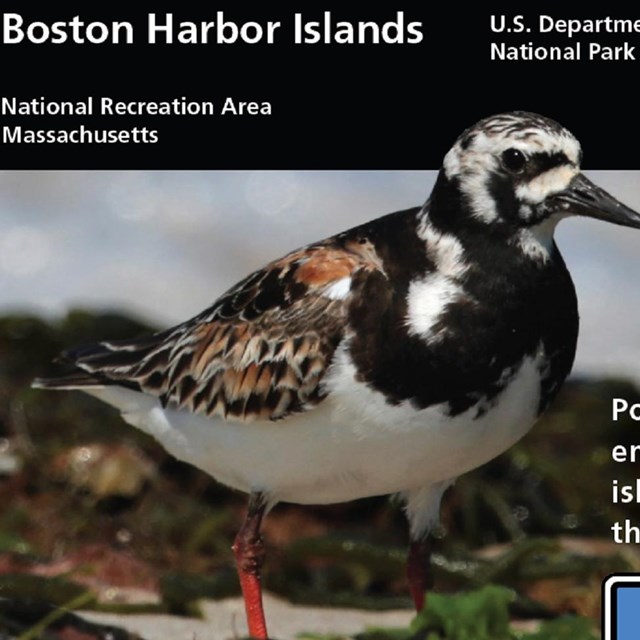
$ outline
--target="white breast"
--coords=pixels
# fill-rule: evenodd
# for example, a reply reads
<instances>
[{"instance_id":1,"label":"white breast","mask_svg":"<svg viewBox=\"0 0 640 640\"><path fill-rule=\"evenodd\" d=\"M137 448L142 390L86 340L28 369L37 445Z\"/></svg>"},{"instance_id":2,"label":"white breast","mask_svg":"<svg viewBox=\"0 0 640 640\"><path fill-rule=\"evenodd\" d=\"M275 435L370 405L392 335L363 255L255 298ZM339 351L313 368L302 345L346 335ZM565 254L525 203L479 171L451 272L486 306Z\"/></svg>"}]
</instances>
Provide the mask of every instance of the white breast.
<instances>
[{"instance_id":1,"label":"white breast","mask_svg":"<svg viewBox=\"0 0 640 640\"><path fill-rule=\"evenodd\" d=\"M92 390L93 394L121 409L124 419L155 437L173 455L200 468L223 483L244 491L258 490L267 492L275 502L280 500L305 504L331 503L416 489L449 480L486 462L508 448L524 435L535 422L540 394L540 357L525 358L493 405L479 418L474 407L454 417L447 416L445 404L417 411L408 401L396 406L387 403L382 395L355 379L355 369L346 351L341 349L326 379L328 397L317 407L306 413L275 422L237 423L197 416L184 411L161 407L156 399L125 389L108 388Z\"/></svg>"}]
</instances>

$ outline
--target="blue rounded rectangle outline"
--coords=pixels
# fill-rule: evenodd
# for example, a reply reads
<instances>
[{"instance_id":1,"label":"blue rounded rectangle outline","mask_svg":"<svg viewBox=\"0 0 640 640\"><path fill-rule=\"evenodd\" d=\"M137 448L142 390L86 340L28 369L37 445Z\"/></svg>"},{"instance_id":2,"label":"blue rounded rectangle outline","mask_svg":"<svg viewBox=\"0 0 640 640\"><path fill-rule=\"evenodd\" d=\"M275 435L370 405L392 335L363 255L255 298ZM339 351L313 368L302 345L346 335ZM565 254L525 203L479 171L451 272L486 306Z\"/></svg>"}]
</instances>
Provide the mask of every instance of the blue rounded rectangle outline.
<instances>
[{"instance_id":1,"label":"blue rounded rectangle outline","mask_svg":"<svg viewBox=\"0 0 640 640\"><path fill-rule=\"evenodd\" d=\"M603 640L637 640L640 636L640 573L617 573L609 576L603 581L602 592L603 605L602 614L602 626Z\"/></svg>"}]
</instances>

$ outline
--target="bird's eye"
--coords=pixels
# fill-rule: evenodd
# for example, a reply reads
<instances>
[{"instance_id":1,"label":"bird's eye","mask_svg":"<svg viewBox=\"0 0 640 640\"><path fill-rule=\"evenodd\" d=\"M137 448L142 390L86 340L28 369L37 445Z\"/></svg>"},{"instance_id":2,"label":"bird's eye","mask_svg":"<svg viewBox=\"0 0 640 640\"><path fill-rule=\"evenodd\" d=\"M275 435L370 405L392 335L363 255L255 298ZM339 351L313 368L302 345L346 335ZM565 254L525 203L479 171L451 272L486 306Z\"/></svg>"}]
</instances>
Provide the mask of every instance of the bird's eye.
<instances>
[{"instance_id":1,"label":"bird's eye","mask_svg":"<svg viewBox=\"0 0 640 640\"><path fill-rule=\"evenodd\" d=\"M502 162L504 167L509 171L513 173L519 173L524 169L527 162L527 159L524 153L517 149L511 148L504 151L502 155Z\"/></svg>"}]
</instances>

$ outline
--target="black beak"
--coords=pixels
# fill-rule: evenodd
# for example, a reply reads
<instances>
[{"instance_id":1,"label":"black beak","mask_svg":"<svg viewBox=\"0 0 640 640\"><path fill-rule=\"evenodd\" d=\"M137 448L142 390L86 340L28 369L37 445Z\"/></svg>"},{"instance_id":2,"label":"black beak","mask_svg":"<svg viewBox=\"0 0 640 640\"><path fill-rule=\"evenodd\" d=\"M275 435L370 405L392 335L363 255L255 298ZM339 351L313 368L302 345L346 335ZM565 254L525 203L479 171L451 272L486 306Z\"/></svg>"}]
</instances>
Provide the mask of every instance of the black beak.
<instances>
[{"instance_id":1,"label":"black beak","mask_svg":"<svg viewBox=\"0 0 640 640\"><path fill-rule=\"evenodd\" d=\"M552 196L551 205L555 212L586 216L629 227L640 228L640 214L617 200L604 190L593 183L580 173L572 181L566 189Z\"/></svg>"}]
</instances>

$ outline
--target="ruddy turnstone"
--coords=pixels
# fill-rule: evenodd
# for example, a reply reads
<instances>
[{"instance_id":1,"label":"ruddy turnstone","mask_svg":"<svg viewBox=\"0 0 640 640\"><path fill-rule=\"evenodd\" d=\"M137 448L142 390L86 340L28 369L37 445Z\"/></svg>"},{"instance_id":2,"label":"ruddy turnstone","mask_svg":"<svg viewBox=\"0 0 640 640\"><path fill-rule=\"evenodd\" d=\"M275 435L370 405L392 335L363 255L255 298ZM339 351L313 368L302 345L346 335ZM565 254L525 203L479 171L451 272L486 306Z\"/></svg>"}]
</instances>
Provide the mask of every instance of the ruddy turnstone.
<instances>
[{"instance_id":1,"label":"ruddy turnstone","mask_svg":"<svg viewBox=\"0 0 640 640\"><path fill-rule=\"evenodd\" d=\"M262 518L279 500L305 504L333 503L382 494L399 494L406 507L411 539L407 574L416 609L422 609L428 574L428 534L437 521L441 496L456 477L490 460L519 440L549 405L572 367L578 332L578 309L573 283L552 236L558 221L570 215L585 215L640 229L640 216L580 174L581 148L572 134L552 120L532 113L515 112L486 118L462 133L446 156L430 198L424 206L393 213L292 252L245 278L194 319L145 338L99 344L66 352L63 357L73 368L67 376L35 381L36 386L51 389L81 389L117 407L126 421L152 435L173 455L198 467L224 484L249 493L249 511L233 545L252 638L267 638L259 576L264 553L260 532Z\"/></svg>"}]
</instances>

